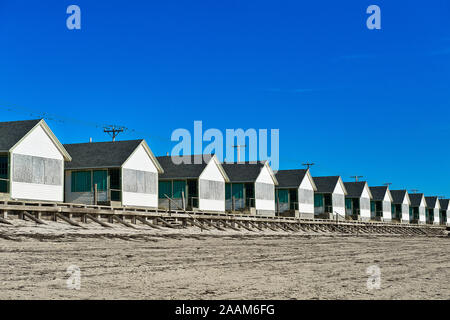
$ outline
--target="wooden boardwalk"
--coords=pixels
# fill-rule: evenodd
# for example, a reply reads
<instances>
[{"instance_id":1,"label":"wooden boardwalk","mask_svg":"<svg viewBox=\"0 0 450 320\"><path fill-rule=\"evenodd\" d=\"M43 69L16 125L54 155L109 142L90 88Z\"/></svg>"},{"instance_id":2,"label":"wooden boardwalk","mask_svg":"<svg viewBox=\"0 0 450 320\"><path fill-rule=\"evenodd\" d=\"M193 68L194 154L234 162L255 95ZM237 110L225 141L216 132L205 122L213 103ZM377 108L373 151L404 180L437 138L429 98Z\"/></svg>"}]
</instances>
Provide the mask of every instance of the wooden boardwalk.
<instances>
[{"instance_id":1,"label":"wooden boardwalk","mask_svg":"<svg viewBox=\"0 0 450 320\"><path fill-rule=\"evenodd\" d=\"M205 230L215 229L223 231L229 229L237 231L248 231L257 233L266 230L286 232L290 233L301 232L328 233L333 232L345 234L389 234L415 236L436 236L445 235L446 225L423 225L400 223L392 223L375 221L371 222L344 220L308 219L299 219L291 217L268 217L237 213L226 213L176 210L168 211L144 208L126 207L116 207L97 205L87 205L67 203L28 202L18 201L0 201L0 223L14 225L13 218L32 220L38 224L46 224L45 220L62 221L79 228L84 228L83 224L89 221L106 228L112 228L114 223L135 229L135 224L140 223L156 229L163 227L174 228L184 228L192 226Z\"/></svg>"}]
</instances>

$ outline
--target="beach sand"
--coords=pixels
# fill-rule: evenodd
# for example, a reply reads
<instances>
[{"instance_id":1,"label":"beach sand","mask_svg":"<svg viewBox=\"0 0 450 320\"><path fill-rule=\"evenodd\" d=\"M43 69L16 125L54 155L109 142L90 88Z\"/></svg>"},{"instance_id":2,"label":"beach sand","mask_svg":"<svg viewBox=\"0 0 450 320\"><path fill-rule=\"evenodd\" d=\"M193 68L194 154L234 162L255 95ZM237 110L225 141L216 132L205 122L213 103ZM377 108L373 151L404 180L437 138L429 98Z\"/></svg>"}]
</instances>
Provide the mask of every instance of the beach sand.
<instances>
[{"instance_id":1,"label":"beach sand","mask_svg":"<svg viewBox=\"0 0 450 320\"><path fill-rule=\"evenodd\" d=\"M247 231L202 231L194 227L180 230L164 228L157 230L138 224L139 230L134 230L114 224L114 229L106 229L90 223L86 229L81 230L60 222L50 222L46 225L36 225L30 221L14 220L14 226L0 225L0 299L450 299L450 237L361 236L350 236L331 233L317 234L276 232L270 231L259 233ZM79 267L81 275L80 290L68 289L66 282L69 276L66 269L72 265ZM374 265L380 268L380 289L368 289L367 284L368 279L367 268Z\"/></svg>"}]
</instances>

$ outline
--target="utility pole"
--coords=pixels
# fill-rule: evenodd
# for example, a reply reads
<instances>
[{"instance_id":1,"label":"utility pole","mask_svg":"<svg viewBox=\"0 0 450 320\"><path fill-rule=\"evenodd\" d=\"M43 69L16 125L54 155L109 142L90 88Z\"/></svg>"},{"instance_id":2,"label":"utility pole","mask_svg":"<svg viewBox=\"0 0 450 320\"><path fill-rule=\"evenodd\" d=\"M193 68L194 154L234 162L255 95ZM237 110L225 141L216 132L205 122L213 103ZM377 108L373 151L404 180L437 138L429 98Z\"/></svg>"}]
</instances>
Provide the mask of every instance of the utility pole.
<instances>
[{"instance_id":1,"label":"utility pole","mask_svg":"<svg viewBox=\"0 0 450 320\"><path fill-rule=\"evenodd\" d=\"M247 146L245 145L235 145L231 147L238 149L237 150L237 162L240 162L240 149L241 147L244 148Z\"/></svg>"},{"instance_id":2,"label":"utility pole","mask_svg":"<svg viewBox=\"0 0 450 320\"><path fill-rule=\"evenodd\" d=\"M416 189L411 189L410 191L414 194L415 194L420 190Z\"/></svg>"},{"instance_id":3,"label":"utility pole","mask_svg":"<svg viewBox=\"0 0 450 320\"><path fill-rule=\"evenodd\" d=\"M120 127L113 125L109 125L111 126L104 127L104 132L109 134L112 138L113 143L114 142L116 137L119 133L123 132L126 128L122 127Z\"/></svg>"},{"instance_id":4,"label":"utility pole","mask_svg":"<svg viewBox=\"0 0 450 320\"><path fill-rule=\"evenodd\" d=\"M310 163L306 162L307 163L303 163L302 165L307 167L308 170L312 165L313 167L314 163Z\"/></svg>"},{"instance_id":5,"label":"utility pole","mask_svg":"<svg viewBox=\"0 0 450 320\"><path fill-rule=\"evenodd\" d=\"M354 176L350 176L350 178L354 178L355 179L355 183L356 181L357 183L359 178L363 178L365 176L360 176L356 175Z\"/></svg>"},{"instance_id":6,"label":"utility pole","mask_svg":"<svg viewBox=\"0 0 450 320\"><path fill-rule=\"evenodd\" d=\"M389 186L388 187L393 183L387 182L382 184L385 186Z\"/></svg>"}]
</instances>

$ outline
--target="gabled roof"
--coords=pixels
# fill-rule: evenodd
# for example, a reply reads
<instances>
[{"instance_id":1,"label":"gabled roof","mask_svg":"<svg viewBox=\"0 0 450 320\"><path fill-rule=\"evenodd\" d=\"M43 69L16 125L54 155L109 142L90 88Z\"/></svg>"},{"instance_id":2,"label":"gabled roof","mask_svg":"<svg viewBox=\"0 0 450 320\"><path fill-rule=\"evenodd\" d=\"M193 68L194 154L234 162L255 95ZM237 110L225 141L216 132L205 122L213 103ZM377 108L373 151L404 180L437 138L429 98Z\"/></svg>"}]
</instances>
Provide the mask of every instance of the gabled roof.
<instances>
[{"instance_id":1,"label":"gabled roof","mask_svg":"<svg viewBox=\"0 0 450 320\"><path fill-rule=\"evenodd\" d=\"M347 197L350 198L360 198L363 192L367 185L367 181L359 181L355 182L344 182L345 187L347 191ZM369 197L372 198L371 192L368 188Z\"/></svg>"},{"instance_id":2,"label":"gabled roof","mask_svg":"<svg viewBox=\"0 0 450 320\"><path fill-rule=\"evenodd\" d=\"M383 201L385 197L387 192L388 192L391 202L392 200L392 196L389 190L388 186L376 186L374 187L369 187L370 190L372 194L372 199L375 201Z\"/></svg>"},{"instance_id":3,"label":"gabled roof","mask_svg":"<svg viewBox=\"0 0 450 320\"><path fill-rule=\"evenodd\" d=\"M24 139L36 126L41 126L44 131L55 146L63 156L66 161L71 161L71 157L67 151L59 141L43 119L36 119L34 120L15 121L5 122L0 122L0 152L8 152L12 151Z\"/></svg>"},{"instance_id":4,"label":"gabled roof","mask_svg":"<svg viewBox=\"0 0 450 320\"><path fill-rule=\"evenodd\" d=\"M426 206L429 208L435 208L437 207L439 203L438 202L438 198L435 196L427 196L429 197L425 197Z\"/></svg>"},{"instance_id":5,"label":"gabled roof","mask_svg":"<svg viewBox=\"0 0 450 320\"><path fill-rule=\"evenodd\" d=\"M278 170L275 176L276 176L279 184L278 185L279 188L298 188L301 184L305 177L309 178L314 190L318 189L317 188L309 172L309 170L305 169L292 169L290 170Z\"/></svg>"},{"instance_id":6,"label":"gabled roof","mask_svg":"<svg viewBox=\"0 0 450 320\"><path fill-rule=\"evenodd\" d=\"M402 204L404 201L405 196L407 196L407 191L405 190L390 190L393 201L391 201L395 204Z\"/></svg>"},{"instance_id":7,"label":"gabled roof","mask_svg":"<svg viewBox=\"0 0 450 320\"><path fill-rule=\"evenodd\" d=\"M171 156L161 156L157 157L158 162L159 162L164 170L164 173L159 176L160 179L198 179L210 161L215 161L219 168L225 180L227 183L229 179L222 166L215 155L211 157L210 155L185 155L179 160L183 159L183 162L179 164L175 164Z\"/></svg>"},{"instance_id":8,"label":"gabled roof","mask_svg":"<svg viewBox=\"0 0 450 320\"><path fill-rule=\"evenodd\" d=\"M317 192L320 193L333 193L338 183L341 183L342 189L344 190L344 194L347 194L347 191L344 185L340 176L324 176L320 177L313 177L314 182L317 188Z\"/></svg>"},{"instance_id":9,"label":"gabled roof","mask_svg":"<svg viewBox=\"0 0 450 320\"><path fill-rule=\"evenodd\" d=\"M450 209L449 205L450 201L449 199L439 199L440 207L443 210L448 210Z\"/></svg>"},{"instance_id":10,"label":"gabled roof","mask_svg":"<svg viewBox=\"0 0 450 320\"><path fill-rule=\"evenodd\" d=\"M0 122L0 151L7 152L15 145L32 129L42 120L36 119L34 120L16 121L4 122Z\"/></svg>"},{"instance_id":11,"label":"gabled roof","mask_svg":"<svg viewBox=\"0 0 450 320\"><path fill-rule=\"evenodd\" d=\"M140 140L135 140L100 142L68 144L63 145L72 156L72 161L65 164L66 169L81 169L104 168L114 168L121 167L124 163L131 155L140 144L144 143L146 144L144 139L138 139ZM159 164L154 164L159 168Z\"/></svg>"},{"instance_id":12,"label":"gabled roof","mask_svg":"<svg viewBox=\"0 0 450 320\"><path fill-rule=\"evenodd\" d=\"M278 182L276 178L267 161L262 162L258 161L259 162L241 162L231 163L223 162L222 165L231 182L239 182L243 183L256 182L257 179L264 167L267 167L273 180L275 185L278 185Z\"/></svg>"},{"instance_id":13,"label":"gabled roof","mask_svg":"<svg viewBox=\"0 0 450 320\"><path fill-rule=\"evenodd\" d=\"M419 207L421 203L424 196L424 194L422 193L413 193L409 194L409 195L411 203L411 207Z\"/></svg>"}]
</instances>

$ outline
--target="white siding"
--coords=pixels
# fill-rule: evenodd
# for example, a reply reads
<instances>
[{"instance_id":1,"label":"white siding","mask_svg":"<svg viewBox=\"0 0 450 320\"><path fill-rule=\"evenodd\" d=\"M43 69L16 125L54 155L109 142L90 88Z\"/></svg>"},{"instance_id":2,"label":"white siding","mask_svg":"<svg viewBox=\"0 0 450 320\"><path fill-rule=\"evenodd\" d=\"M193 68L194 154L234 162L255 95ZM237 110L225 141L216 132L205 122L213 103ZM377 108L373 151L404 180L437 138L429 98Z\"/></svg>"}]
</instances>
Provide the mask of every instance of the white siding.
<instances>
[{"instance_id":1,"label":"white siding","mask_svg":"<svg viewBox=\"0 0 450 320\"><path fill-rule=\"evenodd\" d=\"M426 205L424 195L420 203L419 210L419 223L421 223L425 224L426 222L426 214L425 216Z\"/></svg>"},{"instance_id":2,"label":"white siding","mask_svg":"<svg viewBox=\"0 0 450 320\"><path fill-rule=\"evenodd\" d=\"M52 185L37 183L16 182L11 175L11 191L10 189L11 198L16 199L23 199L43 201L52 201L63 202L63 185L64 177L64 157L54 143L41 126L37 126L18 145L11 151L11 159L14 159L14 154L38 157L58 160L61 161L60 171L60 178L61 180L59 185ZM12 160L10 172L14 172L14 161Z\"/></svg>"},{"instance_id":3,"label":"white siding","mask_svg":"<svg viewBox=\"0 0 450 320\"><path fill-rule=\"evenodd\" d=\"M158 179L156 179L155 194L131 192L122 192L122 205L127 206L147 207L158 208ZM142 145L140 145L123 165L121 169L131 169L135 170L142 171L152 172L157 174L157 169L152 160ZM123 184L122 189L123 191Z\"/></svg>"},{"instance_id":4,"label":"white siding","mask_svg":"<svg viewBox=\"0 0 450 320\"><path fill-rule=\"evenodd\" d=\"M205 180L221 182L223 185L223 195L224 195L223 199L217 200L219 199L207 199L199 198L199 209L206 211L216 211L225 212L225 179L222 174L217 164L213 157L207 165L201 174L199 178L201 180ZM201 190L199 190L199 195L203 194ZM199 183L200 188L201 187L202 183Z\"/></svg>"},{"instance_id":5,"label":"white siding","mask_svg":"<svg viewBox=\"0 0 450 320\"><path fill-rule=\"evenodd\" d=\"M383 201L390 203L389 208L384 208L383 206L383 220L387 221L391 221L392 219L392 213L390 205L392 204L391 200L389 196L389 190L387 190Z\"/></svg>"},{"instance_id":6,"label":"white siding","mask_svg":"<svg viewBox=\"0 0 450 320\"><path fill-rule=\"evenodd\" d=\"M370 205L370 195L368 189L369 188L367 184L366 184L361 195L361 199L368 199L366 200L369 204L369 207L366 209L360 209L360 213L361 219L366 220L370 220L371 216Z\"/></svg>"},{"instance_id":7,"label":"white siding","mask_svg":"<svg viewBox=\"0 0 450 320\"><path fill-rule=\"evenodd\" d=\"M345 194L341 184L339 180L333 192L333 215L335 215L337 213L343 217L345 217ZM341 206L337 206L334 201L335 195L338 195L343 197L343 202L342 200L343 205Z\"/></svg>"},{"instance_id":8,"label":"white siding","mask_svg":"<svg viewBox=\"0 0 450 320\"><path fill-rule=\"evenodd\" d=\"M299 189L301 189L311 191L311 196L310 203L300 203L299 201L299 212L302 213L309 213L313 215L314 215L314 190L311 182L308 176L309 175L305 175L303 180L300 185ZM300 201L300 194L298 198Z\"/></svg>"},{"instance_id":9,"label":"white siding","mask_svg":"<svg viewBox=\"0 0 450 320\"><path fill-rule=\"evenodd\" d=\"M409 221L409 206L410 208L409 201L409 197L407 193L406 192L403 202L403 208L407 208L407 210L403 210L402 213L402 222L403 222L407 223L411 221Z\"/></svg>"},{"instance_id":10,"label":"white siding","mask_svg":"<svg viewBox=\"0 0 450 320\"><path fill-rule=\"evenodd\" d=\"M255 201L255 207L257 211L260 210L263 212L268 211L273 212L273 216L275 213L275 200L265 200L256 198ZM272 184L275 188L273 179L267 166L264 166L261 171L257 179L256 178L256 183L261 183ZM255 193L256 195L256 191L255 189Z\"/></svg>"}]
</instances>

